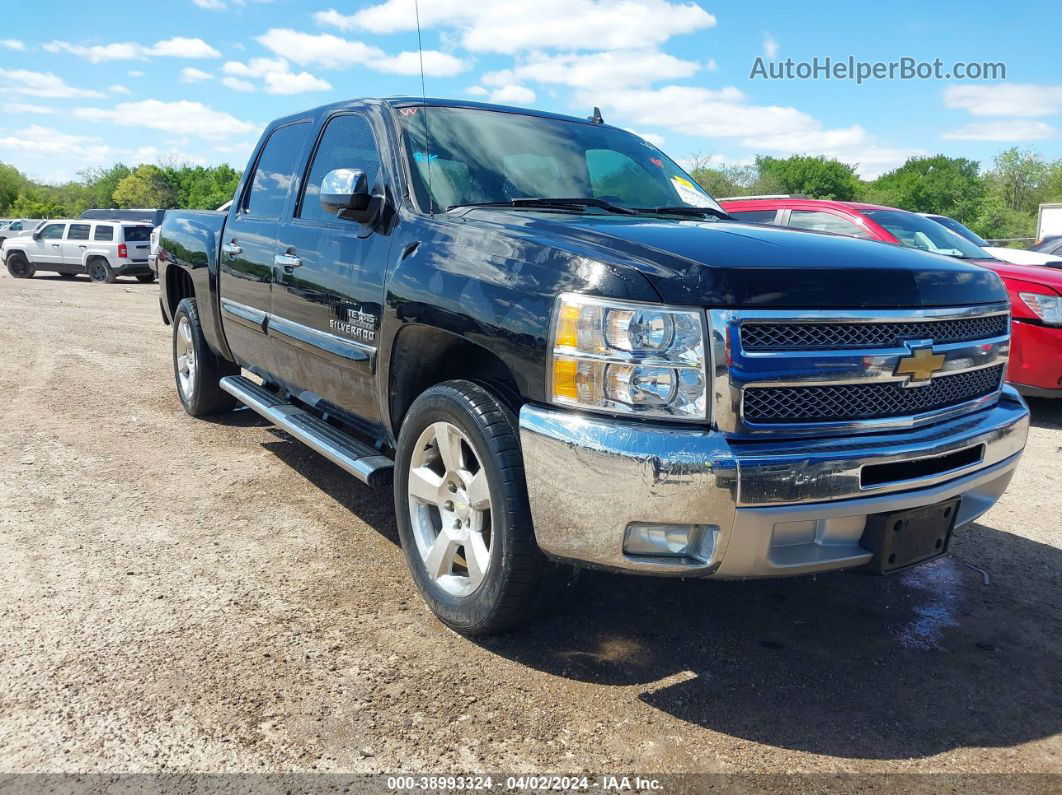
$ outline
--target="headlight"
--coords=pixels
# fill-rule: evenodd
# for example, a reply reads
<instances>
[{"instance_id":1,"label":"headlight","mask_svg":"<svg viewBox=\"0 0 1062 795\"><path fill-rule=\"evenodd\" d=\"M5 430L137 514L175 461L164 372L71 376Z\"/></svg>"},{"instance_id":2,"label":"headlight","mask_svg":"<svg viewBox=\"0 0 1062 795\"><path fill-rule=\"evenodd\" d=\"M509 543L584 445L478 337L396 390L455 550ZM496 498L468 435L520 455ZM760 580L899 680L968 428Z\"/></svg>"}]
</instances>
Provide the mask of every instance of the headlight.
<instances>
[{"instance_id":1,"label":"headlight","mask_svg":"<svg viewBox=\"0 0 1062 795\"><path fill-rule=\"evenodd\" d=\"M610 300L575 294L561 294L553 315L549 393L554 404L636 416L692 421L706 421L708 401L704 315L702 311Z\"/></svg>"},{"instance_id":2,"label":"headlight","mask_svg":"<svg viewBox=\"0 0 1062 795\"><path fill-rule=\"evenodd\" d=\"M1051 325L1062 325L1062 297L1035 293L1021 292L1020 297L1030 310L1034 313L1045 323Z\"/></svg>"}]
</instances>

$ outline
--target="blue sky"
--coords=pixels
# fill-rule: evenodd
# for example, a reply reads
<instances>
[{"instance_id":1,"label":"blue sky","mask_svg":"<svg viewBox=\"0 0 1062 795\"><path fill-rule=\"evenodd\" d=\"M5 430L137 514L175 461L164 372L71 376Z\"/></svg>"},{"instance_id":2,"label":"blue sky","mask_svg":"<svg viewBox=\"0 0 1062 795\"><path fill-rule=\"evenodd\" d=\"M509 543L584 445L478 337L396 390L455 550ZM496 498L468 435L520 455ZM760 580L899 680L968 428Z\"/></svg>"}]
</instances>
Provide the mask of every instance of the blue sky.
<instances>
[{"instance_id":1,"label":"blue sky","mask_svg":"<svg viewBox=\"0 0 1062 795\"><path fill-rule=\"evenodd\" d=\"M598 104L608 122L636 130L681 161L697 153L719 162L745 163L755 154L823 153L857 165L862 175L872 177L916 154L944 153L989 162L995 153L1011 145L1033 146L1048 158L1062 157L1062 77L1057 54L1060 14L1056 3L966 1L962 5L898 0L889 4L631 0L420 0L428 95L466 97L586 116ZM243 166L262 126L274 117L347 97L420 93L413 0L188 0L76 3L39 1L6 7L0 39L0 159L37 178L54 181L70 178L82 169L112 163L170 161ZM861 61L894 61L906 56L922 61L1004 62L1007 80L885 80L869 81L749 79L755 59L845 59L850 55Z\"/></svg>"}]
</instances>

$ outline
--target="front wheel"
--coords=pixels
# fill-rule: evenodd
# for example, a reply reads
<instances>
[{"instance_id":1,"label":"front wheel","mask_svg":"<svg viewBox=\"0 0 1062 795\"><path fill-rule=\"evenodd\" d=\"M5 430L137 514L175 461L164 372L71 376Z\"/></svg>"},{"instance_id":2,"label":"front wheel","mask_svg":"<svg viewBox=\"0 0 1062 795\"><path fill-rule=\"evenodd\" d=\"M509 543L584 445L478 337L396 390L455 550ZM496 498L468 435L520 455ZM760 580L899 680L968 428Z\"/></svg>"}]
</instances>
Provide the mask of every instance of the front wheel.
<instances>
[{"instance_id":1,"label":"front wheel","mask_svg":"<svg viewBox=\"0 0 1062 795\"><path fill-rule=\"evenodd\" d=\"M222 377L238 374L239 368L234 364L220 358L209 348L202 331L195 299L186 297L179 304L174 316L172 345L173 363L177 389L180 400L187 413L195 418L228 412L235 408L237 399L221 389L219 383Z\"/></svg>"},{"instance_id":2,"label":"front wheel","mask_svg":"<svg viewBox=\"0 0 1062 795\"><path fill-rule=\"evenodd\" d=\"M395 473L395 497L399 534L413 579L428 606L442 622L462 634L477 635L503 631L529 619L542 605L541 594L555 567L545 557L535 542L514 415L491 392L472 382L457 380L431 387L416 400L402 424L397 451Z\"/></svg>"},{"instance_id":3,"label":"front wheel","mask_svg":"<svg viewBox=\"0 0 1062 795\"><path fill-rule=\"evenodd\" d=\"M10 275L16 278L32 278L35 273L35 269L22 252L11 252L7 258L7 269Z\"/></svg>"}]
</instances>

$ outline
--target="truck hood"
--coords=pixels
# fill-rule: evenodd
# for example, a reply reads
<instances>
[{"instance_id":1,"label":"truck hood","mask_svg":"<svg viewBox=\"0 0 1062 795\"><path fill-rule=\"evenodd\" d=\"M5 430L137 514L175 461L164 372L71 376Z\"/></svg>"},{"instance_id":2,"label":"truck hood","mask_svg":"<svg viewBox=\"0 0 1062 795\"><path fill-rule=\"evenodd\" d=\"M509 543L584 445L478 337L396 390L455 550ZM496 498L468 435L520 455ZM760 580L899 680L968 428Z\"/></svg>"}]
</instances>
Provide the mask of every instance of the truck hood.
<instances>
[{"instance_id":1,"label":"truck hood","mask_svg":"<svg viewBox=\"0 0 1062 795\"><path fill-rule=\"evenodd\" d=\"M583 215L477 209L465 212L465 221L494 228L493 232L518 239L532 257L536 246L545 246L639 270L649 280L666 303L726 307L883 308L949 306L1005 301L1007 296L998 278L990 271L952 258L844 236L725 221L677 220L655 217Z\"/></svg>"}]
</instances>

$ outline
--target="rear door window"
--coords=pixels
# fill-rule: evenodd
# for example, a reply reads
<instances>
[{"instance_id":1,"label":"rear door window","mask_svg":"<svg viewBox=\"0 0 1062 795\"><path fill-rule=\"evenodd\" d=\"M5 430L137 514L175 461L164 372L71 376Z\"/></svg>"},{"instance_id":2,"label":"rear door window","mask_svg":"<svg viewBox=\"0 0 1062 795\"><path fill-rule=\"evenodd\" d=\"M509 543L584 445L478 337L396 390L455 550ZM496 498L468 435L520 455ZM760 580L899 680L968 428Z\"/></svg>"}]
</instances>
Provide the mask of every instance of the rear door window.
<instances>
[{"instance_id":1,"label":"rear door window","mask_svg":"<svg viewBox=\"0 0 1062 795\"><path fill-rule=\"evenodd\" d=\"M111 241L114 237L114 229L112 225L106 224L100 224L95 227L93 239L99 241Z\"/></svg>"},{"instance_id":2,"label":"rear door window","mask_svg":"<svg viewBox=\"0 0 1062 795\"><path fill-rule=\"evenodd\" d=\"M244 209L248 215L266 219L279 219L284 211L294 181L296 168L310 128L309 123L301 122L278 128L271 134L256 165L250 187L245 196Z\"/></svg>"},{"instance_id":3,"label":"rear door window","mask_svg":"<svg viewBox=\"0 0 1062 795\"><path fill-rule=\"evenodd\" d=\"M798 210L792 210L789 223L791 227L818 231L822 231L854 237L868 238L869 236L861 227L854 223L834 214L820 211Z\"/></svg>"},{"instance_id":4,"label":"rear door window","mask_svg":"<svg viewBox=\"0 0 1062 795\"><path fill-rule=\"evenodd\" d=\"M88 240L91 226L88 224L71 224L67 238L69 240Z\"/></svg>"}]
</instances>

